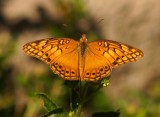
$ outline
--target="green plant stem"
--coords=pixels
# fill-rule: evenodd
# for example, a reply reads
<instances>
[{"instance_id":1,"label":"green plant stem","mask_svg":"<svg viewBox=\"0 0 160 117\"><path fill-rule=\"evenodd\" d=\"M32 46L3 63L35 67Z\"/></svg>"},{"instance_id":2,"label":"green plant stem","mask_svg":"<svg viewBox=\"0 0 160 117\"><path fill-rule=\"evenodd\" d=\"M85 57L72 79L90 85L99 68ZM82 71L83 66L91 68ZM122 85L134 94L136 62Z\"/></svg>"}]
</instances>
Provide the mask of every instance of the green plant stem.
<instances>
[{"instance_id":1,"label":"green plant stem","mask_svg":"<svg viewBox=\"0 0 160 117\"><path fill-rule=\"evenodd\" d=\"M73 91L72 91L72 95L78 95L78 101L77 99L76 102L71 102L75 104L76 103L78 104L76 108L72 108L71 106L71 110L74 110L74 117L83 117L83 109L84 103L86 103L91 97L92 99L92 97L95 93L96 92L103 87L100 85L96 88L94 92L90 93L89 94L90 95L87 95L88 93L88 89L90 85L89 82L81 82L80 80L78 87L79 90L78 90L77 94L73 94L77 92L74 92L76 91L74 87L72 90L75 90ZM71 99L72 101L76 101L75 100ZM72 96L71 96L72 98L74 97Z\"/></svg>"},{"instance_id":2,"label":"green plant stem","mask_svg":"<svg viewBox=\"0 0 160 117\"><path fill-rule=\"evenodd\" d=\"M76 116L77 117L81 117L82 115L82 111L85 100L88 89L89 86L87 81L84 86L85 87L80 87L81 89L82 90L78 93L80 93L80 97L78 98L81 98L80 103L78 105Z\"/></svg>"},{"instance_id":3,"label":"green plant stem","mask_svg":"<svg viewBox=\"0 0 160 117\"><path fill-rule=\"evenodd\" d=\"M92 93L86 97L83 103L87 102L90 98L92 98L95 93L100 89L103 87L100 86L98 87L97 88L93 93Z\"/></svg>"}]
</instances>

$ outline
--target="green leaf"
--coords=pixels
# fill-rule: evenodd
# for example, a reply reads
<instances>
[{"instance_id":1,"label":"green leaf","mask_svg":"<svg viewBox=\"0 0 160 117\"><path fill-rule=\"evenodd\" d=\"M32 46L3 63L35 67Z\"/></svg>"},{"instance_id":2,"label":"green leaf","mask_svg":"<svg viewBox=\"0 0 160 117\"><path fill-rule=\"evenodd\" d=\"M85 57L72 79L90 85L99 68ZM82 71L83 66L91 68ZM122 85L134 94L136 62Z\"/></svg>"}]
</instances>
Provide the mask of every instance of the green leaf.
<instances>
[{"instance_id":1,"label":"green leaf","mask_svg":"<svg viewBox=\"0 0 160 117\"><path fill-rule=\"evenodd\" d=\"M42 100L43 98L44 105L48 111L52 111L56 109L57 109L57 107L55 103L50 99L49 98L46 94L42 93L37 93L36 95L40 97Z\"/></svg>"},{"instance_id":2,"label":"green leaf","mask_svg":"<svg viewBox=\"0 0 160 117\"><path fill-rule=\"evenodd\" d=\"M65 112L62 108L57 108L47 113L47 114L43 115L42 117L48 117L52 115L55 115L54 117L56 117L56 115L57 115L57 117L67 117L67 115ZM57 114L55 115L55 114Z\"/></svg>"}]
</instances>

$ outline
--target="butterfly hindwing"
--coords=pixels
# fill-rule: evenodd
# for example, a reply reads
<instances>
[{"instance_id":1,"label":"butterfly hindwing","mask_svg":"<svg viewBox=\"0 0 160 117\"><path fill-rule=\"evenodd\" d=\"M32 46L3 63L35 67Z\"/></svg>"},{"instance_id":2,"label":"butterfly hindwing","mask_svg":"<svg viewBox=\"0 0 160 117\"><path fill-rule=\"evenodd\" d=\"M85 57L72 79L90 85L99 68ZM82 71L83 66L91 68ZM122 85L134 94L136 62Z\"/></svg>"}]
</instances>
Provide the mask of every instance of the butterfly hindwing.
<instances>
[{"instance_id":1,"label":"butterfly hindwing","mask_svg":"<svg viewBox=\"0 0 160 117\"><path fill-rule=\"evenodd\" d=\"M57 57L56 58L53 62L52 60L51 66L51 69L57 74L61 77L65 79L66 80L78 80L79 75L78 68L78 56L77 49L74 50L68 53L63 53L61 56Z\"/></svg>"},{"instance_id":2,"label":"butterfly hindwing","mask_svg":"<svg viewBox=\"0 0 160 117\"><path fill-rule=\"evenodd\" d=\"M104 57L100 54L93 50L92 48L88 47L88 51L86 53L85 58L84 71L82 76L82 80L89 81L97 81L103 78L104 77L108 76L111 72L111 67L109 61Z\"/></svg>"}]
</instances>

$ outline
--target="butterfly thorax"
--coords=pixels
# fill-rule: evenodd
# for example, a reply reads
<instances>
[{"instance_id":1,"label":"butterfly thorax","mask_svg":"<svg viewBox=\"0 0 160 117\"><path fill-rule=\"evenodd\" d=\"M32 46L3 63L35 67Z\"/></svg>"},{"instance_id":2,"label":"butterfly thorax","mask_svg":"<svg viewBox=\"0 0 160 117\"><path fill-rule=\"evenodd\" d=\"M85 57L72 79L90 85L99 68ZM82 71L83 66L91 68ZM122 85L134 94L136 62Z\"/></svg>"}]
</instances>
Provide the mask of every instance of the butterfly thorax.
<instances>
[{"instance_id":1,"label":"butterfly thorax","mask_svg":"<svg viewBox=\"0 0 160 117\"><path fill-rule=\"evenodd\" d=\"M78 61L79 65L79 74L81 77L84 71L85 63L85 56L87 53L88 44L87 43L87 39L85 34L84 33L80 39L79 46L79 63Z\"/></svg>"},{"instance_id":2,"label":"butterfly thorax","mask_svg":"<svg viewBox=\"0 0 160 117\"><path fill-rule=\"evenodd\" d=\"M79 44L80 48L81 56L84 56L87 48L87 39L85 34L84 33L80 39L80 46Z\"/></svg>"}]
</instances>

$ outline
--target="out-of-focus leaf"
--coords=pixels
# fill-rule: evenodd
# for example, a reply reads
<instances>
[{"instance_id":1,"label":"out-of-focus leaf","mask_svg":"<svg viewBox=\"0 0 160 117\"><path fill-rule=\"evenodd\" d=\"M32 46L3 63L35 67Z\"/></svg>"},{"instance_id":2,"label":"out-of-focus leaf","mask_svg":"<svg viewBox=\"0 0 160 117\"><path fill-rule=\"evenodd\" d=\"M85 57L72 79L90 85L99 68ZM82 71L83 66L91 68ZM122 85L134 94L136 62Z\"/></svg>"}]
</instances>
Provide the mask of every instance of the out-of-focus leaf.
<instances>
[{"instance_id":1,"label":"out-of-focus leaf","mask_svg":"<svg viewBox=\"0 0 160 117\"><path fill-rule=\"evenodd\" d=\"M42 93L37 93L36 95L43 99L44 105L48 111L53 111L53 110L57 109L57 107L55 103L50 99L49 98L46 94Z\"/></svg>"}]
</instances>

